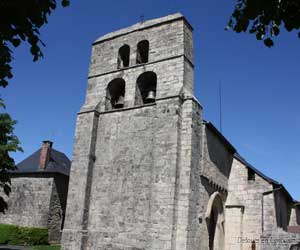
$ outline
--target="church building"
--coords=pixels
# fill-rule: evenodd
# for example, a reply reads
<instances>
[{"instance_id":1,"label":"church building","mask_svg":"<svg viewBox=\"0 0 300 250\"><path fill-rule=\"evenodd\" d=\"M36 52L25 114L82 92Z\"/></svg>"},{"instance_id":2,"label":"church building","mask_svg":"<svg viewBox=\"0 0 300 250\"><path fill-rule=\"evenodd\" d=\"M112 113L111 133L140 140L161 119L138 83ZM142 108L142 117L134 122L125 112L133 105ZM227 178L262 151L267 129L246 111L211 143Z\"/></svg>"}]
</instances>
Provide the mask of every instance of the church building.
<instances>
[{"instance_id":1,"label":"church building","mask_svg":"<svg viewBox=\"0 0 300 250\"><path fill-rule=\"evenodd\" d=\"M247 162L221 133L210 122L203 120L202 114L203 108L194 95L194 60L192 27L183 15L178 13L173 15L138 23L132 26L102 36L93 43L85 102L78 113L73 156L70 176L66 215L62 237L63 250L216 250L297 249L299 241L300 207L298 202L293 199L283 185L263 174ZM276 244L273 239L283 239L287 241Z\"/></svg>"}]
</instances>

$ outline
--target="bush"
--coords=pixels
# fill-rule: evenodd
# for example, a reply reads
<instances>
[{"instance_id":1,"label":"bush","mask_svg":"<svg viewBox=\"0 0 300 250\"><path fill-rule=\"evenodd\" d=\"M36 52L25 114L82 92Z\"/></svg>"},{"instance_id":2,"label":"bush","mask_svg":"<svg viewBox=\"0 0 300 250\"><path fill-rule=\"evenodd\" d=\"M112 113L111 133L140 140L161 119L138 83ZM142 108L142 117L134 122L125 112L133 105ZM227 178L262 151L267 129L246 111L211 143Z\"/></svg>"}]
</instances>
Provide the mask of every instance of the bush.
<instances>
[{"instance_id":1,"label":"bush","mask_svg":"<svg viewBox=\"0 0 300 250\"><path fill-rule=\"evenodd\" d=\"M13 239L17 237L18 233L18 227L14 225L10 225L0 224L0 244L6 244L10 243Z\"/></svg>"},{"instance_id":2,"label":"bush","mask_svg":"<svg viewBox=\"0 0 300 250\"><path fill-rule=\"evenodd\" d=\"M32 246L31 249L34 250L61 250L61 246L59 245L38 245L36 246Z\"/></svg>"},{"instance_id":3,"label":"bush","mask_svg":"<svg viewBox=\"0 0 300 250\"><path fill-rule=\"evenodd\" d=\"M38 228L20 227L12 225L10 225L0 224L0 244L22 245L43 245L48 244L48 230L44 228Z\"/></svg>"}]
</instances>

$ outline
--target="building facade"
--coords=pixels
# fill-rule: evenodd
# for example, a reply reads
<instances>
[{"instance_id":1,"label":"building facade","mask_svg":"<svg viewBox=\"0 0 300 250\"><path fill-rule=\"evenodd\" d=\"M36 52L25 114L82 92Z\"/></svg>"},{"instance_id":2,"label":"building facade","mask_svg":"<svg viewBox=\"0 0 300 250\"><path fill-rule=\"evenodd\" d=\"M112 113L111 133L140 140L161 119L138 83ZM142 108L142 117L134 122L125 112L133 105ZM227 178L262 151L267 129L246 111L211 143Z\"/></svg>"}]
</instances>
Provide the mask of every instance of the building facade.
<instances>
[{"instance_id":1,"label":"building facade","mask_svg":"<svg viewBox=\"0 0 300 250\"><path fill-rule=\"evenodd\" d=\"M0 213L0 223L5 224L11 224L26 227L30 227L47 228L49 235L49 242L60 242L61 236L61 231L63 227L66 205L69 179L70 163L69 159L62 153L52 148L52 142L48 141L44 141L42 147L17 165L17 170L10 173L11 175L11 193L6 199L7 205L7 209L4 214ZM5 195L1 196L6 197Z\"/></svg>"},{"instance_id":2,"label":"building facade","mask_svg":"<svg viewBox=\"0 0 300 250\"><path fill-rule=\"evenodd\" d=\"M253 191L256 187L263 193L273 189L273 184L262 178L263 184L259 184L261 175L237 154L236 150L212 124L202 119L202 107L194 96L194 63L192 27L180 13L165 17L151 20L105 35L93 43L85 102L78 114L70 179L65 226L63 232L62 242L64 250L185 250L208 249L212 250L235 249L264 249L258 242L242 243L243 237L259 226L249 237L262 236L261 226L263 220L265 229L275 229L280 228L271 217L277 213L267 210L275 207L269 199L275 192L265 195L264 203L256 203L258 212L252 216L262 215L260 207L264 204L264 217L256 222L251 216L252 203L249 199L259 199L248 192L248 180L244 186L244 171L251 174ZM296 209L296 203L284 194L279 200ZM282 219L282 232L288 232L288 223ZM299 220L295 211L293 222L297 227ZM236 182L242 185L237 190Z\"/></svg>"}]
</instances>

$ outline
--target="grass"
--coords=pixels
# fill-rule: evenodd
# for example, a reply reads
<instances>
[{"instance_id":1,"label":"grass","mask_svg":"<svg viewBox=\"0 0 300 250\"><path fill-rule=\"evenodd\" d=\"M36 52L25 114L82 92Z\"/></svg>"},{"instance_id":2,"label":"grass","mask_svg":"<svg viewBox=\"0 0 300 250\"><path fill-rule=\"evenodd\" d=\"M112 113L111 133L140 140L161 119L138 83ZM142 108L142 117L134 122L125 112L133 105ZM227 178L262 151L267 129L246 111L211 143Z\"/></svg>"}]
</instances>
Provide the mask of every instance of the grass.
<instances>
[{"instance_id":1,"label":"grass","mask_svg":"<svg viewBox=\"0 0 300 250\"><path fill-rule=\"evenodd\" d=\"M61 250L61 245L38 245L34 246L31 246L31 249L34 250Z\"/></svg>"},{"instance_id":2,"label":"grass","mask_svg":"<svg viewBox=\"0 0 300 250\"><path fill-rule=\"evenodd\" d=\"M48 230L45 228L22 227L20 227L15 225L1 224L0 225L0 244L19 245L39 245L48 244Z\"/></svg>"}]
</instances>

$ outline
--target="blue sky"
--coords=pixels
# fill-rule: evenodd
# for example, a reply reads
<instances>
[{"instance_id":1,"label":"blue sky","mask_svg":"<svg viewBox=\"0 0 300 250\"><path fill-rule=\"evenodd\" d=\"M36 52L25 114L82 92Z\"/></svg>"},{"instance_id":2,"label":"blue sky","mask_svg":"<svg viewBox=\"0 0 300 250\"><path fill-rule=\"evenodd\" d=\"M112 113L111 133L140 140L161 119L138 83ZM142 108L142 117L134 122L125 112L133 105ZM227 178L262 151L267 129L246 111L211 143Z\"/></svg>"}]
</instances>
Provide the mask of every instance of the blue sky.
<instances>
[{"instance_id":1,"label":"blue sky","mask_svg":"<svg viewBox=\"0 0 300 250\"><path fill-rule=\"evenodd\" d=\"M88 1L71 1L71 6L65 9L59 8L49 17L49 24L41 30L42 40L46 43L43 60L33 64L27 45L22 45L15 52L13 65L14 77L7 88L1 91L9 112L18 122L15 132L21 141L24 153L13 154L17 163L39 148L42 140L49 139L54 141L54 147L71 157L76 118L76 113L84 101L91 48L91 43L101 35L139 22L141 14L146 20L178 12L183 13L194 28L195 66L195 94L204 108L204 118L212 122L218 127L219 119L218 84L222 81L223 111L223 132L226 137L249 162L269 176L283 183L295 198L300 198L300 190L297 186L300 176L300 114L298 109L300 105L299 63L300 43L296 33L282 32L279 38L275 40L275 48L267 49L261 42L256 41L254 36L223 31L236 1L212 0L208 1L196 0L151 0L101 1L92 0Z\"/></svg>"}]
</instances>

